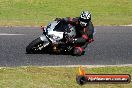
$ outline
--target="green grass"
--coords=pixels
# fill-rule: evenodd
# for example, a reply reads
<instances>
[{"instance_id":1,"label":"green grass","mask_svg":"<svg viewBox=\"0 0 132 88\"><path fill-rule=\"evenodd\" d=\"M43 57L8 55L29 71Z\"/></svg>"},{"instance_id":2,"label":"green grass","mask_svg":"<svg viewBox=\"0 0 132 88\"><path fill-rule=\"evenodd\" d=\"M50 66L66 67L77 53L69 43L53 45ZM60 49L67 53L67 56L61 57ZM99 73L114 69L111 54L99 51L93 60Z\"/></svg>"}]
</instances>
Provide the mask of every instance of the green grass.
<instances>
[{"instance_id":1,"label":"green grass","mask_svg":"<svg viewBox=\"0 0 132 88\"><path fill-rule=\"evenodd\" d=\"M69 16L74 17L79 16L81 11L83 10L87 10L91 11L92 15L92 20L94 23L94 25L123 25L132 24L132 4L131 6L132 0L0 0L0 26L39 26L45 24L45 25L50 21L57 17L67 17Z\"/></svg>"},{"instance_id":2,"label":"green grass","mask_svg":"<svg viewBox=\"0 0 132 88\"><path fill-rule=\"evenodd\" d=\"M0 88L83 88L81 87L86 88L130 88L132 87L132 83L126 84L88 84L81 86L77 84L75 78L76 78L76 74L78 74L78 68L70 67L72 68L56 67L57 68L49 67L35 67L29 66L31 67L20 67L10 68L1 68L0 71ZM91 68L85 68L86 72L92 74L90 73L100 74L98 73L105 74L122 74L122 73L126 74L130 74L132 77L132 67L129 67L125 66L123 67L109 67Z\"/></svg>"}]
</instances>

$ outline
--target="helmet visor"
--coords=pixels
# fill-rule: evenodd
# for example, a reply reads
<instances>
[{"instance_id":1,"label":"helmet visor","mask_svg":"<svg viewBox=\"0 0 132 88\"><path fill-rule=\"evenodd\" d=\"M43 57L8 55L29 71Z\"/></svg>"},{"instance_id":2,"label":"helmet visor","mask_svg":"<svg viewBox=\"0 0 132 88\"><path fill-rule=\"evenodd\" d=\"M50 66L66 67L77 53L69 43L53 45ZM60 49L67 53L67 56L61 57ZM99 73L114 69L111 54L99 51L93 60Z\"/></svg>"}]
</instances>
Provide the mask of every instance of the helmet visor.
<instances>
[{"instance_id":1,"label":"helmet visor","mask_svg":"<svg viewBox=\"0 0 132 88\"><path fill-rule=\"evenodd\" d=\"M86 26L88 24L85 22L80 21L80 25L82 26Z\"/></svg>"}]
</instances>

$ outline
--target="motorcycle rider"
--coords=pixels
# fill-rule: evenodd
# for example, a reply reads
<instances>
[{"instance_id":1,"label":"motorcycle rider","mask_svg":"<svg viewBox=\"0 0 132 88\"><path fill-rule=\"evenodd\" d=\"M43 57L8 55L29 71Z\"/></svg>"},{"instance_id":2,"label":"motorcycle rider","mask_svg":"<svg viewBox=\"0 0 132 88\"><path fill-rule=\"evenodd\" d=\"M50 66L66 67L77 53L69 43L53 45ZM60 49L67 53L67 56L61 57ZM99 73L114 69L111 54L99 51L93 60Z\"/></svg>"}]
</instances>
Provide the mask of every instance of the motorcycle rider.
<instances>
[{"instance_id":1,"label":"motorcycle rider","mask_svg":"<svg viewBox=\"0 0 132 88\"><path fill-rule=\"evenodd\" d=\"M73 53L75 55L81 55L86 47L87 47L87 45L93 41L94 41L93 36L94 31L94 27L91 21L91 13L88 11L82 11L81 15L80 16L80 17L73 18L69 17L63 18L57 18L54 20L60 20L68 24L70 24L74 26L75 26L76 31L77 35L74 39L70 39L69 38L68 43L79 44L74 48Z\"/></svg>"}]
</instances>

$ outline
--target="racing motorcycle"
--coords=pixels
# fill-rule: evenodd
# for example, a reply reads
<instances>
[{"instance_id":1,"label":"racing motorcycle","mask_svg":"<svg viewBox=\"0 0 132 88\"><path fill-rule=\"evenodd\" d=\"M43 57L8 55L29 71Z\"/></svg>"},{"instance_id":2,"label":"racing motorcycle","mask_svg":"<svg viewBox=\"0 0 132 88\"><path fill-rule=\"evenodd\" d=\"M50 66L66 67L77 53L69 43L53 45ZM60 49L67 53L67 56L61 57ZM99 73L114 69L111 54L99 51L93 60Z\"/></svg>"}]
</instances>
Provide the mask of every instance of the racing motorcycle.
<instances>
[{"instance_id":1,"label":"racing motorcycle","mask_svg":"<svg viewBox=\"0 0 132 88\"><path fill-rule=\"evenodd\" d=\"M69 44L68 45L67 40L74 38L76 35L75 27L69 24L67 24L61 21L54 21L50 23L47 26L42 28L43 32L43 34L36 39L31 42L26 48L26 52L29 54L34 53L34 54L36 53L40 53L45 52L43 53L48 53L53 54L51 53L59 54L63 53L72 54L72 51L75 46L74 44Z\"/></svg>"}]
</instances>

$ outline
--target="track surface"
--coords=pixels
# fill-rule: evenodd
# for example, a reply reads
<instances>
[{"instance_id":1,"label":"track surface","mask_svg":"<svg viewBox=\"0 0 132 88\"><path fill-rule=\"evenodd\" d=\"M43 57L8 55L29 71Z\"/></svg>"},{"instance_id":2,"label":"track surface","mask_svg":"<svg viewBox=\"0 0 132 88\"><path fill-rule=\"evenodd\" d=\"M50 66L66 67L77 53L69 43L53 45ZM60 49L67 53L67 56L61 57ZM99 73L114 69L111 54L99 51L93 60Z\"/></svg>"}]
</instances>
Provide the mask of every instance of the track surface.
<instances>
[{"instance_id":1,"label":"track surface","mask_svg":"<svg viewBox=\"0 0 132 88\"><path fill-rule=\"evenodd\" d=\"M128 64L132 64L132 27L126 26L128 27L119 26L121 27L100 27L98 26L94 28L96 29L95 42L91 43L86 49L86 54L82 56L79 57L67 55L59 55L39 54L25 54L25 49L26 47L29 43L43 33L42 32L38 27L0 27L0 66L27 66L31 65L44 66L50 66L69 65L113 65ZM14 35L16 34L21 34L19 35Z\"/></svg>"}]
</instances>

